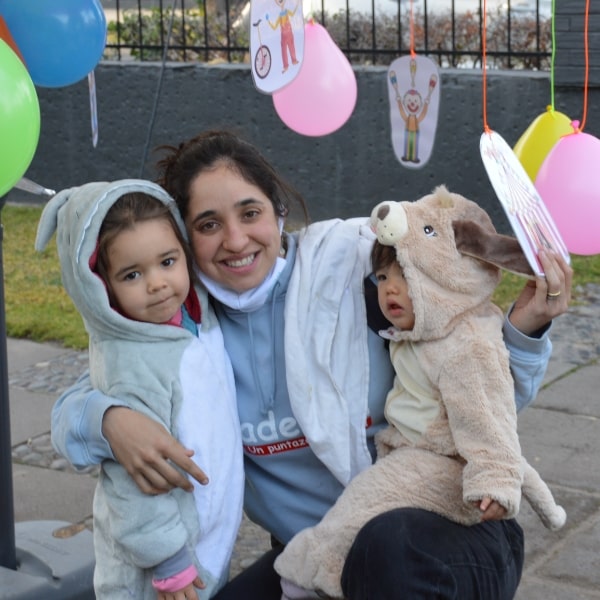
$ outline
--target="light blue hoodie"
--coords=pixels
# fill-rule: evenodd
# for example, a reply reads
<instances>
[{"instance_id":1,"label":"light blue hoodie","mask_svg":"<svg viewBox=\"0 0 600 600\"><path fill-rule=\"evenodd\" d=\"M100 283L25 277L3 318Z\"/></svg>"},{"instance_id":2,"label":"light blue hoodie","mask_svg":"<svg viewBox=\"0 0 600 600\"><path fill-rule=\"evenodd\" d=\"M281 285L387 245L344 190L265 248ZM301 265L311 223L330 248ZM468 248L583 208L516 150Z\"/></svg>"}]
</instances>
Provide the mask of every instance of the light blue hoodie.
<instances>
[{"instance_id":1,"label":"light blue hoodie","mask_svg":"<svg viewBox=\"0 0 600 600\"><path fill-rule=\"evenodd\" d=\"M114 600L132 598L143 600L157 598L151 583L152 576L162 579L174 575L193 563L207 587L198 591L201 599L208 599L227 581L230 558L241 518L243 494L243 462L233 375L219 326L201 289L196 291L201 303L202 323L197 325L197 336L183 327L146 323L130 320L111 308L104 283L90 267L90 259L95 254L100 227L109 208L125 193L143 191L169 206L181 230L185 232L174 201L157 185L142 180L123 180L110 183L97 182L59 192L45 207L38 229L36 249L43 250L55 230L64 286L81 314L89 335L90 377L95 388L159 422L187 447L195 451L194 458L208 475L210 480L207 486L196 484L192 495L179 489L157 497L143 494L119 464L111 460L104 460L94 500L94 540L97 563L94 578L96 597Z\"/></svg>"}]
</instances>

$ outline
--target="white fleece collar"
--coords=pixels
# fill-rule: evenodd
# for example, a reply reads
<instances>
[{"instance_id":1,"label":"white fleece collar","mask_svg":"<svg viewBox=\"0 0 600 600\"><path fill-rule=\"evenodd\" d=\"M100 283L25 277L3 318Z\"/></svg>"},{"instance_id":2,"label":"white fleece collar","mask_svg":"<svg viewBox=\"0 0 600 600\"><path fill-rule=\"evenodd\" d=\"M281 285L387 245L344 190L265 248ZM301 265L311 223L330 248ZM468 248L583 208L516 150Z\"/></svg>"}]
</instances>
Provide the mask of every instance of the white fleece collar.
<instances>
[{"instance_id":1,"label":"white fleece collar","mask_svg":"<svg viewBox=\"0 0 600 600\"><path fill-rule=\"evenodd\" d=\"M261 284L257 287L250 290L240 293L225 287L207 276L201 272L198 272L198 276L210 294L218 301L222 304L236 310L244 312L251 312L261 307L266 302L275 283L286 265L286 259L278 257L273 267Z\"/></svg>"}]
</instances>

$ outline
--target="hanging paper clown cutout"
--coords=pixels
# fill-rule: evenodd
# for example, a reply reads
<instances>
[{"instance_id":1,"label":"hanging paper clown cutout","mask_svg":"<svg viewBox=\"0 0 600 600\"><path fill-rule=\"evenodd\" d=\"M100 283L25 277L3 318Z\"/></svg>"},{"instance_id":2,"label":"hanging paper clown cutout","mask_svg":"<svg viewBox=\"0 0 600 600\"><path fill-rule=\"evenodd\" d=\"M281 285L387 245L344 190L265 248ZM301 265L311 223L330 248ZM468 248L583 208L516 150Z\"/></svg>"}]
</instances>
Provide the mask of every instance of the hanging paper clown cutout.
<instances>
[{"instance_id":1,"label":"hanging paper clown cutout","mask_svg":"<svg viewBox=\"0 0 600 600\"><path fill-rule=\"evenodd\" d=\"M389 94L392 144L397 158L403 166L414 169L423 167L430 158L434 144L439 110L440 82L436 64L427 57L413 55L402 57L393 61L388 70L388 88Z\"/></svg>"},{"instance_id":2,"label":"hanging paper clown cutout","mask_svg":"<svg viewBox=\"0 0 600 600\"><path fill-rule=\"evenodd\" d=\"M250 46L251 66L254 84L260 92L271 94L289 84L299 73L304 53L304 22L302 0L252 0L250 11Z\"/></svg>"}]
</instances>

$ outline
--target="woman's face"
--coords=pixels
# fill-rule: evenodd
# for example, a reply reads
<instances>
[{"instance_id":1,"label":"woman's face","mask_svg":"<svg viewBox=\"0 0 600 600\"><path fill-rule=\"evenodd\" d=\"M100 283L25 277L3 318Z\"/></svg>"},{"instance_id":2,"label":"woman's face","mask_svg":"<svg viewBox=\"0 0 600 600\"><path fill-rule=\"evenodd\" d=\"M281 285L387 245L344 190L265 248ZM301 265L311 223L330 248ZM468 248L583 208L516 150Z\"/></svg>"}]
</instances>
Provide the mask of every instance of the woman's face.
<instances>
[{"instance_id":1,"label":"woman's face","mask_svg":"<svg viewBox=\"0 0 600 600\"><path fill-rule=\"evenodd\" d=\"M256 186L248 182L235 170L224 164L219 164L213 169L204 171L193 180L190 187L190 198L186 223L197 266L206 275L222 285L239 293L252 289L261 284L273 266L280 252L281 240L277 217L270 199Z\"/></svg>"}]
</instances>

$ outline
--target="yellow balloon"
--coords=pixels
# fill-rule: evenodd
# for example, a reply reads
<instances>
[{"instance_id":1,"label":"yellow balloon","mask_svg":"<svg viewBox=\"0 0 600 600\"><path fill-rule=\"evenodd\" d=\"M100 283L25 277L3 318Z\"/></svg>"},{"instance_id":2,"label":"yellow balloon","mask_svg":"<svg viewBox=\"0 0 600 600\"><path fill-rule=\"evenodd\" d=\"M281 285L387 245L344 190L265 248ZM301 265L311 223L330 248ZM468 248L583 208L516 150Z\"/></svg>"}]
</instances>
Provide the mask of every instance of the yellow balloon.
<instances>
[{"instance_id":1,"label":"yellow balloon","mask_svg":"<svg viewBox=\"0 0 600 600\"><path fill-rule=\"evenodd\" d=\"M574 133L574 129L569 118L562 113L553 110L551 106L548 106L546 112L541 114L533 121L514 146L513 150L533 183L544 160L550 151L562 136Z\"/></svg>"}]
</instances>

